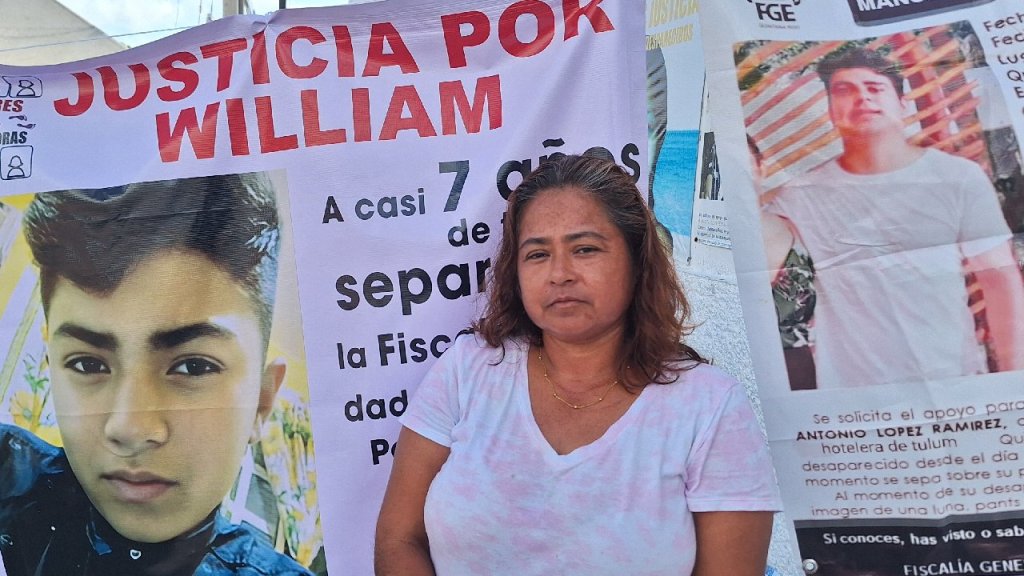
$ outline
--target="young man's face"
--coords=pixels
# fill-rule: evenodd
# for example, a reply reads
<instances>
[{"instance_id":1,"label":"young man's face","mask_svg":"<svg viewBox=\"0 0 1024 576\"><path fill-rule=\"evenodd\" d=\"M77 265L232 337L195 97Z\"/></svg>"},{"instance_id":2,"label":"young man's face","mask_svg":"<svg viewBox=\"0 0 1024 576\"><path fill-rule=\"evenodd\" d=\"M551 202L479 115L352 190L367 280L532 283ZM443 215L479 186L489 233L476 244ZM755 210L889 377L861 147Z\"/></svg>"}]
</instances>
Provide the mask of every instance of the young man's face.
<instances>
[{"instance_id":1,"label":"young man's face","mask_svg":"<svg viewBox=\"0 0 1024 576\"><path fill-rule=\"evenodd\" d=\"M832 122L842 137L861 136L883 133L902 134L904 117L906 113L905 101L898 94L895 87L889 78L868 68L846 68L837 70L832 76L828 87L829 99L829 112Z\"/></svg>"},{"instance_id":2,"label":"young man's face","mask_svg":"<svg viewBox=\"0 0 1024 576\"><path fill-rule=\"evenodd\" d=\"M168 251L149 257L128 274L112 293L101 297L84 291L64 279L57 280L48 309L49 363L58 424L73 472L100 513L122 536L142 542L158 542L173 538L197 526L224 498L235 479L248 442L271 407L274 395L284 376L284 364L263 365L263 346L258 318L243 289L207 258L192 252Z\"/></svg>"}]
</instances>

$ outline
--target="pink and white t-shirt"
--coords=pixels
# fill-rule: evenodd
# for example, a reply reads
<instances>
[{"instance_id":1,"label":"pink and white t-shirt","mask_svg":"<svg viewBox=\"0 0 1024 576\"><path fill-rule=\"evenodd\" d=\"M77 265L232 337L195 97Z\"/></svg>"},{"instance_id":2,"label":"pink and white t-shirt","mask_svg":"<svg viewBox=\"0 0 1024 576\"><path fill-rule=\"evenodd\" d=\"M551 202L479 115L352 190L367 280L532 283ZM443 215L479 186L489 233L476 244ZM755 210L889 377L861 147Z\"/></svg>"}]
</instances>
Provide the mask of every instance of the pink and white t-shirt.
<instances>
[{"instance_id":1,"label":"pink and white t-shirt","mask_svg":"<svg viewBox=\"0 0 1024 576\"><path fill-rule=\"evenodd\" d=\"M460 337L427 374L402 421L407 428L452 450L430 487L424 511L432 561L439 576L514 574L518 576L562 574L611 575L690 574L695 560L695 537L692 512L719 511L774 511L782 508L765 442L742 385L717 369L703 364L679 374L679 381L669 385L648 385L628 410L601 438L568 454L558 455L544 438L533 417L528 390L526 344L507 342L504 355L472 336Z\"/></svg>"}]
</instances>

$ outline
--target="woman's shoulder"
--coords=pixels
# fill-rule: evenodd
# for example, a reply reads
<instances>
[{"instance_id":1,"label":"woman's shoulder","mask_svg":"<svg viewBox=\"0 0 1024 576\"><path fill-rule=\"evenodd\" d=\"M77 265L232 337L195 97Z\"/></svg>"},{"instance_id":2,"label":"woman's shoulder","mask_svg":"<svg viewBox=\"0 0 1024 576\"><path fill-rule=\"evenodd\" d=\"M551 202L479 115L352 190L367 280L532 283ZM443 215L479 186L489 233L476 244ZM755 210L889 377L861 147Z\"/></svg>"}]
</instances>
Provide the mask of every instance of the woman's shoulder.
<instances>
[{"instance_id":1,"label":"woman's shoulder","mask_svg":"<svg viewBox=\"0 0 1024 576\"><path fill-rule=\"evenodd\" d=\"M466 332L460 334L444 352L438 361L435 370L445 371L453 375L470 373L475 375L482 371L492 371L495 367L504 366L509 367L518 365L525 354L529 353L529 345L524 342L512 339L504 341L501 345L495 346L491 345L478 334L471 332Z\"/></svg>"},{"instance_id":2,"label":"woman's shoulder","mask_svg":"<svg viewBox=\"0 0 1024 576\"><path fill-rule=\"evenodd\" d=\"M669 372L675 378L674 382L664 385L650 384L657 389L661 389L664 394L675 396L683 396L690 400L701 399L714 403L730 393L735 389L742 386L740 382L723 370L710 364L691 361L678 361L671 366Z\"/></svg>"},{"instance_id":3,"label":"woman's shoulder","mask_svg":"<svg viewBox=\"0 0 1024 576\"><path fill-rule=\"evenodd\" d=\"M678 376L677 382L690 381L705 381L719 385L724 385L729 386L739 383L736 379L728 373L716 366L707 362L699 362L692 360L679 360L669 364L669 372Z\"/></svg>"},{"instance_id":4,"label":"woman's shoulder","mask_svg":"<svg viewBox=\"0 0 1024 576\"><path fill-rule=\"evenodd\" d=\"M521 360L522 356L528 352L530 346L526 343L515 339L506 340L500 346L492 346L479 334L471 332L465 332L459 334L446 351L441 356L441 362L453 363L459 366L469 368L485 364L493 366L515 363Z\"/></svg>"},{"instance_id":5,"label":"woman's shoulder","mask_svg":"<svg viewBox=\"0 0 1024 576\"><path fill-rule=\"evenodd\" d=\"M743 385L723 370L705 363L690 362L677 365L674 375L678 378L670 384L647 384L640 397L646 397L643 410L649 426L666 426L666 434L681 434L680 438L693 440L713 429L722 418L744 410L750 405Z\"/></svg>"}]
</instances>

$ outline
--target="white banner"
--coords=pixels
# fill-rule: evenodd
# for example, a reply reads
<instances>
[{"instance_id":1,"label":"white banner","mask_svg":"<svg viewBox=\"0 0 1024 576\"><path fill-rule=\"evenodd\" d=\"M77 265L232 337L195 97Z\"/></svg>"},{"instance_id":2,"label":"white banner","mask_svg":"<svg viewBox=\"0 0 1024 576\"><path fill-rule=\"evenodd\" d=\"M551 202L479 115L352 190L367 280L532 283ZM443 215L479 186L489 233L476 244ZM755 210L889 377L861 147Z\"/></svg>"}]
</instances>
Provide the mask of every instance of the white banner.
<instances>
[{"instance_id":1,"label":"white banner","mask_svg":"<svg viewBox=\"0 0 1024 576\"><path fill-rule=\"evenodd\" d=\"M275 190L282 226L247 244L259 252L279 240L278 296L267 362L278 356L289 365L273 411L254 408L264 418L263 437L242 459L243 476L226 495L219 514L258 528L283 553L316 572L372 573L373 531L403 412L421 375L473 317L502 224L503 197L547 155L597 150L624 165L644 187L648 179L644 108L643 15L631 2L567 0L392 0L386 3L278 12L266 17L236 17L214 22L138 48L97 59L31 69L0 67L0 192L5 203L0 298L5 304L0 333L6 355L0 388L1 419L65 448L77 473L75 445L85 441L69 428L77 408L50 402L50 375L58 361L45 348L66 291L59 268L53 294L40 293L37 274L19 219L40 192L116 187L192 177L263 172ZM108 307L95 332L109 337L87 363L75 357L60 367L80 374L115 375L135 333L121 328L149 315L150 307L136 306L131 317ZM128 501L155 506L164 495L189 484L164 475L102 471L100 485L116 484ZM150 297L155 311L163 293L203 295L204 278L216 273L199 266L193 274L168 274ZM83 296L112 297L160 258L142 256L106 289L83 286ZM34 569L50 560L1 548L9 574L20 574L7 559L16 553ZM194 456L229 440L214 438L188 446ZM208 363L175 365L167 373L200 369L228 373ZM85 193L81 195L104 204L121 193ZM140 413L162 414L171 408L149 403ZM41 300L50 304L46 318L39 309ZM119 533L123 523L106 518ZM78 478L91 497L90 481Z\"/></svg>"}]
</instances>

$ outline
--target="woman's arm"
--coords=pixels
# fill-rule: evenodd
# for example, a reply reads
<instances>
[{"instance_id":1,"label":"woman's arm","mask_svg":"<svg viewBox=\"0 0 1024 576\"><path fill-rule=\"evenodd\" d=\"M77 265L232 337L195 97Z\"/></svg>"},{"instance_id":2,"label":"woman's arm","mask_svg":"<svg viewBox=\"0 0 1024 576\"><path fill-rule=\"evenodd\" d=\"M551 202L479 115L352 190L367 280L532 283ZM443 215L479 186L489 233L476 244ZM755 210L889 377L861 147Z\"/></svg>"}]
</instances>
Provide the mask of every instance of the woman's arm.
<instances>
[{"instance_id":1,"label":"woman's arm","mask_svg":"<svg viewBox=\"0 0 1024 576\"><path fill-rule=\"evenodd\" d=\"M449 455L449 449L403 427L400 433L393 466L376 527L375 554L375 576L418 576L435 574L430 555L423 514L425 499L429 486Z\"/></svg>"},{"instance_id":2,"label":"woman's arm","mask_svg":"<svg viewBox=\"0 0 1024 576\"><path fill-rule=\"evenodd\" d=\"M701 512L693 514L696 533L696 562L692 576L763 576L765 572L767 555L772 529L773 512L755 512L730 511L726 512Z\"/></svg>"},{"instance_id":3,"label":"woman's arm","mask_svg":"<svg viewBox=\"0 0 1024 576\"><path fill-rule=\"evenodd\" d=\"M772 281L774 282L780 271L784 266L790 250L794 247L795 236L791 226L786 219L774 214L761 210L761 221L768 268L772 275Z\"/></svg>"},{"instance_id":4,"label":"woman's arm","mask_svg":"<svg viewBox=\"0 0 1024 576\"><path fill-rule=\"evenodd\" d=\"M1024 311L1024 285L1011 243L1008 242L967 259L967 270L974 272L981 289L986 311L985 315L990 329L990 347L994 353L997 371L1024 370Z\"/></svg>"}]
</instances>

